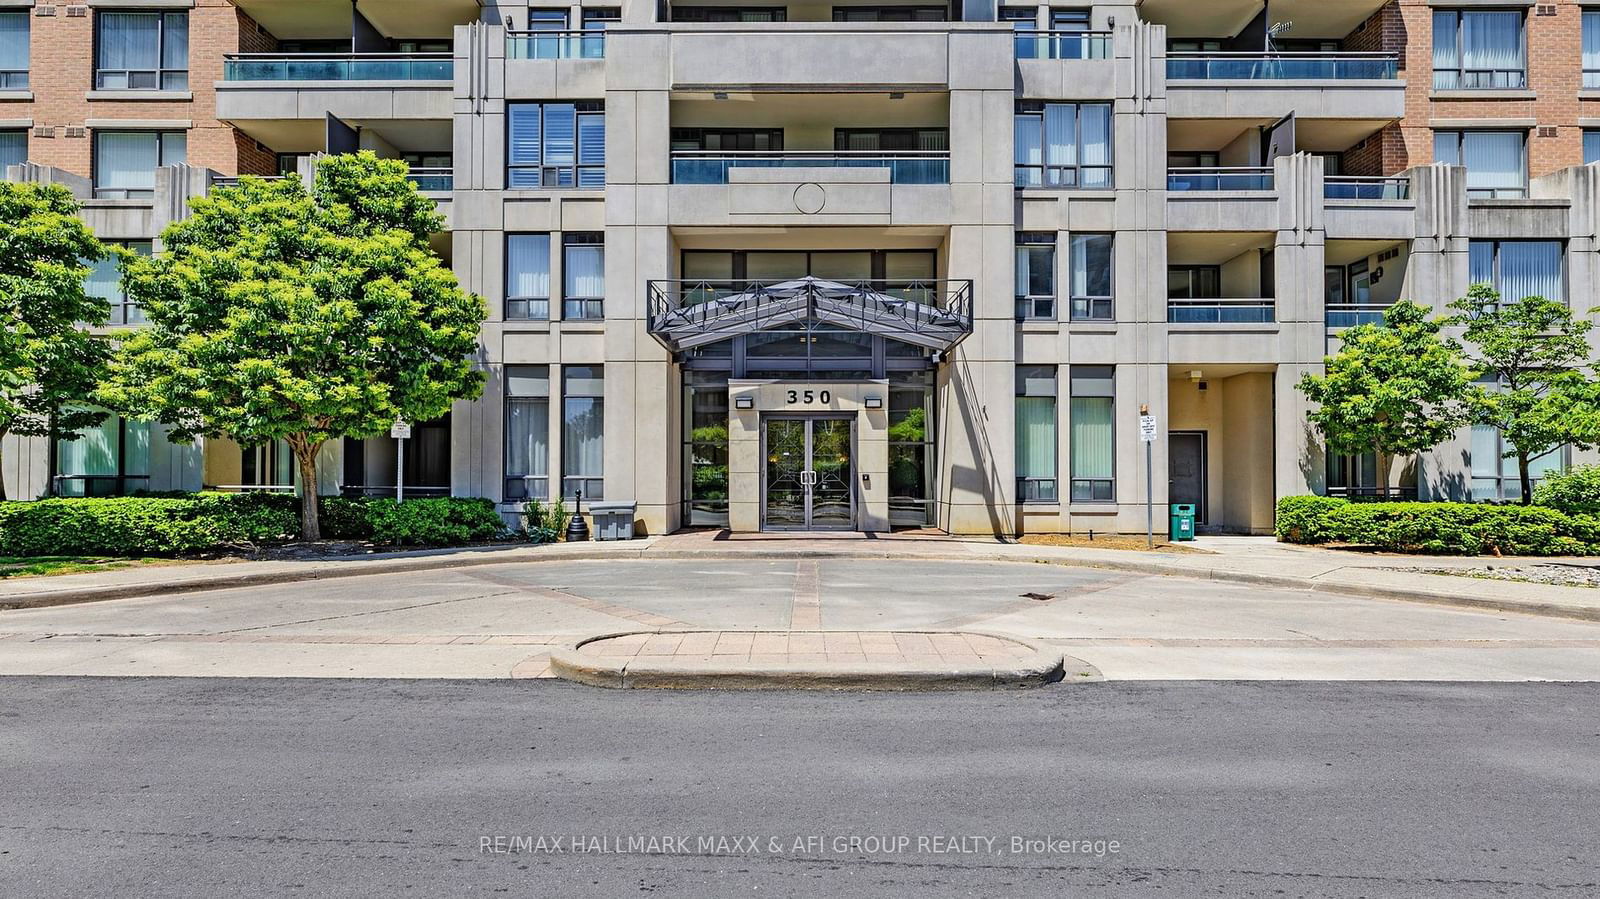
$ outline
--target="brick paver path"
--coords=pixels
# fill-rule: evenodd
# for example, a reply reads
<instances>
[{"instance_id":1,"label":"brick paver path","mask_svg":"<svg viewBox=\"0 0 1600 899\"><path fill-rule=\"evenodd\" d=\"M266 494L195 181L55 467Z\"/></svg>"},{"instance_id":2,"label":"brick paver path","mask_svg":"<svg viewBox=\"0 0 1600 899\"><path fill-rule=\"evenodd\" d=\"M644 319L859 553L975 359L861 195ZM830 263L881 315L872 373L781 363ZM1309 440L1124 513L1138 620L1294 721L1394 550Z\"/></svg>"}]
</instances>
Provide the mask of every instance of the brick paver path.
<instances>
[{"instance_id":1,"label":"brick paver path","mask_svg":"<svg viewBox=\"0 0 1600 899\"><path fill-rule=\"evenodd\" d=\"M961 665L1004 664L1031 656L1034 650L1024 644L992 636L964 633L928 633L885 631L700 631L683 633L632 634L588 642L579 648L579 654L611 660L729 663L744 662L873 663Z\"/></svg>"}]
</instances>

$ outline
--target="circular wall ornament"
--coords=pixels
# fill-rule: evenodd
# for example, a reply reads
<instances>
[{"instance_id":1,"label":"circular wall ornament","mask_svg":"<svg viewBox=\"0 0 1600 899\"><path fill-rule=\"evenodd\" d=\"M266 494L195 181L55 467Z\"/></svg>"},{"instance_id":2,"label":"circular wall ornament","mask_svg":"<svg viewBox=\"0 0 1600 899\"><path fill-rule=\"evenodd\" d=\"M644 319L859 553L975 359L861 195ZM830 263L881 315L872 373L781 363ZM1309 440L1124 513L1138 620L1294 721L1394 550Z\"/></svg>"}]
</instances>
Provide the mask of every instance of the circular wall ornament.
<instances>
[{"instance_id":1,"label":"circular wall ornament","mask_svg":"<svg viewBox=\"0 0 1600 899\"><path fill-rule=\"evenodd\" d=\"M794 202L798 211L807 215L819 213L824 207L826 202L826 193L820 184L809 182L798 185L794 192Z\"/></svg>"}]
</instances>

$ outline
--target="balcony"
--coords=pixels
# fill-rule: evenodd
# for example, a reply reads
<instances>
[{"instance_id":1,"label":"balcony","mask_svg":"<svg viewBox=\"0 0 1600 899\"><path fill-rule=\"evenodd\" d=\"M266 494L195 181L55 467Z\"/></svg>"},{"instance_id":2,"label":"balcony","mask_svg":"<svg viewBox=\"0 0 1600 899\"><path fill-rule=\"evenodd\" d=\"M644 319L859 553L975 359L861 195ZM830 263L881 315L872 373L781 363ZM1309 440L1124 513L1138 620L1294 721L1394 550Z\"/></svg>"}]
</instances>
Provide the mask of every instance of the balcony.
<instances>
[{"instance_id":1,"label":"balcony","mask_svg":"<svg viewBox=\"0 0 1600 899\"><path fill-rule=\"evenodd\" d=\"M605 58L605 35L603 31L584 31L567 30L561 31L507 32L506 59L511 60L598 59Z\"/></svg>"},{"instance_id":2,"label":"balcony","mask_svg":"<svg viewBox=\"0 0 1600 899\"><path fill-rule=\"evenodd\" d=\"M1274 191L1274 169L1270 167L1232 167L1228 168L1169 168L1167 187L1168 192L1266 191Z\"/></svg>"},{"instance_id":3,"label":"balcony","mask_svg":"<svg viewBox=\"0 0 1600 899\"><path fill-rule=\"evenodd\" d=\"M1179 53L1166 58L1170 118L1247 118L1276 119L1293 111L1299 119L1342 119L1375 122L1373 130L1404 115L1405 82L1398 77L1398 58L1388 54L1321 53Z\"/></svg>"},{"instance_id":4,"label":"balcony","mask_svg":"<svg viewBox=\"0 0 1600 899\"><path fill-rule=\"evenodd\" d=\"M1275 321L1275 304L1272 298L1254 298L1250 299L1168 299L1168 322L1186 324L1252 324L1271 323Z\"/></svg>"},{"instance_id":5,"label":"balcony","mask_svg":"<svg viewBox=\"0 0 1600 899\"><path fill-rule=\"evenodd\" d=\"M1324 198L1339 200L1410 200L1410 178L1405 176L1393 177L1327 176L1324 181Z\"/></svg>"},{"instance_id":6,"label":"balcony","mask_svg":"<svg viewBox=\"0 0 1600 899\"><path fill-rule=\"evenodd\" d=\"M1167 59L1167 78L1172 80L1284 81L1289 80L1394 80L1398 73L1398 58L1392 54L1374 53L1274 53L1270 54L1209 52L1173 54Z\"/></svg>"},{"instance_id":7,"label":"balcony","mask_svg":"<svg viewBox=\"0 0 1600 899\"><path fill-rule=\"evenodd\" d=\"M424 193L445 193L453 191L453 168L445 167L413 167L406 178L416 185L418 191Z\"/></svg>"},{"instance_id":8,"label":"balcony","mask_svg":"<svg viewBox=\"0 0 1600 899\"><path fill-rule=\"evenodd\" d=\"M671 177L674 184L728 184L730 170L737 168L794 169L886 169L891 184L949 184L949 152L909 151L899 152L863 151L782 152L764 151L675 151L671 157Z\"/></svg>"},{"instance_id":9,"label":"balcony","mask_svg":"<svg viewBox=\"0 0 1600 899\"><path fill-rule=\"evenodd\" d=\"M256 54L228 54L224 56L223 81L228 82L404 82L422 81L452 82L454 64L450 54L326 54L304 55Z\"/></svg>"},{"instance_id":10,"label":"balcony","mask_svg":"<svg viewBox=\"0 0 1600 899\"><path fill-rule=\"evenodd\" d=\"M1389 307L1385 304L1361 303L1327 303L1325 307L1326 327L1330 329L1341 329L1363 324L1381 324L1384 320L1384 312Z\"/></svg>"},{"instance_id":11,"label":"balcony","mask_svg":"<svg viewBox=\"0 0 1600 899\"><path fill-rule=\"evenodd\" d=\"M708 281L664 280L647 282L647 328L667 349L678 352L743 335L811 320L878 335L946 353L973 332L972 281L882 281L845 283L806 277L782 281Z\"/></svg>"},{"instance_id":12,"label":"balcony","mask_svg":"<svg viewBox=\"0 0 1600 899\"><path fill-rule=\"evenodd\" d=\"M1112 58L1112 32L1062 31L1044 31L1039 32L1022 32L1015 36L1015 55L1018 60L1099 60Z\"/></svg>"}]
</instances>

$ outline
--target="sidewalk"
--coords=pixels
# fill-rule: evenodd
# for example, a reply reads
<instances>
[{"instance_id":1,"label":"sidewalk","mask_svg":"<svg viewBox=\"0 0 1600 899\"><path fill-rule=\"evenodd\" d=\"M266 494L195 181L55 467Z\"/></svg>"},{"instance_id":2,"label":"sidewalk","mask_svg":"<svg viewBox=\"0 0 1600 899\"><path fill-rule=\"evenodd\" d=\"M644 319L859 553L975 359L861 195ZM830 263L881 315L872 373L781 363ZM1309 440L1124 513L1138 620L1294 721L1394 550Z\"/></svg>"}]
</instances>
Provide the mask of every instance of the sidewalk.
<instances>
[{"instance_id":1,"label":"sidewalk","mask_svg":"<svg viewBox=\"0 0 1600 899\"><path fill-rule=\"evenodd\" d=\"M1284 544L1267 537L1200 537L1195 546L1203 552L1177 554L1075 547L1036 546L943 535L871 535L852 533L829 535L732 534L706 529L631 541L410 551L321 560L210 563L125 569L94 573L0 580L0 608L26 608L68 603L341 578L494 565L581 560L778 560L839 558L1014 562L1071 566L1338 593L1346 595L1600 621L1600 590L1434 574L1409 569L1436 568L1480 569L1516 564L1518 559L1380 555ZM1542 559L1577 564L1597 564L1593 559Z\"/></svg>"}]
</instances>

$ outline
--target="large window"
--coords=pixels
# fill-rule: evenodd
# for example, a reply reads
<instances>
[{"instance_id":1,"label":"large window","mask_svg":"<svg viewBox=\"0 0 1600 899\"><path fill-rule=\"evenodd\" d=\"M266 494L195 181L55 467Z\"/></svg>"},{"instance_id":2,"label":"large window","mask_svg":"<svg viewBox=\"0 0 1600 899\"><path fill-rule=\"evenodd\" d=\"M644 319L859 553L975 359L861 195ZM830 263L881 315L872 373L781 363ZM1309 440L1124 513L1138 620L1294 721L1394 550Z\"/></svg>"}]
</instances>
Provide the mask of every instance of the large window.
<instances>
[{"instance_id":1,"label":"large window","mask_svg":"<svg viewBox=\"0 0 1600 899\"><path fill-rule=\"evenodd\" d=\"M1488 425L1474 425L1471 430L1471 498L1476 501L1494 501L1517 502L1521 500L1521 485L1517 459L1503 455L1512 449L1503 439L1499 429ZM1560 472L1565 468L1566 448L1558 447L1530 460L1530 477L1534 484L1547 475Z\"/></svg>"},{"instance_id":2,"label":"large window","mask_svg":"<svg viewBox=\"0 0 1600 899\"><path fill-rule=\"evenodd\" d=\"M1112 106L1104 103L1042 103L1029 101L1017 104L1015 119L1015 184L1020 187L1093 188L1107 189L1113 187L1112 148Z\"/></svg>"},{"instance_id":3,"label":"large window","mask_svg":"<svg viewBox=\"0 0 1600 899\"><path fill-rule=\"evenodd\" d=\"M834 22L941 22L949 19L949 7L944 5L928 5L926 6L835 6L832 11L832 17Z\"/></svg>"},{"instance_id":4,"label":"large window","mask_svg":"<svg viewBox=\"0 0 1600 899\"><path fill-rule=\"evenodd\" d=\"M133 421L114 415L107 415L98 426L80 431L75 439L57 439L56 444L55 484L58 495L71 497L94 496L119 496L147 488L149 480L151 430L148 422Z\"/></svg>"},{"instance_id":5,"label":"large window","mask_svg":"<svg viewBox=\"0 0 1600 899\"><path fill-rule=\"evenodd\" d=\"M28 130L0 130L0 179L4 179L6 168L12 165L19 165L27 162L28 152Z\"/></svg>"},{"instance_id":6,"label":"large window","mask_svg":"<svg viewBox=\"0 0 1600 899\"><path fill-rule=\"evenodd\" d=\"M0 90L27 90L29 86L30 48L30 10L0 12Z\"/></svg>"},{"instance_id":7,"label":"large window","mask_svg":"<svg viewBox=\"0 0 1600 899\"><path fill-rule=\"evenodd\" d=\"M1168 299L1216 299L1221 297L1220 274L1220 266L1212 265L1173 265L1168 267Z\"/></svg>"},{"instance_id":8,"label":"large window","mask_svg":"<svg viewBox=\"0 0 1600 899\"><path fill-rule=\"evenodd\" d=\"M1438 90L1475 89L1521 89L1527 86L1523 28L1524 10L1435 10L1433 18L1433 87Z\"/></svg>"},{"instance_id":9,"label":"large window","mask_svg":"<svg viewBox=\"0 0 1600 899\"><path fill-rule=\"evenodd\" d=\"M1467 187L1469 197L1519 197L1527 195L1526 133L1517 131L1436 131L1434 143L1435 162L1467 167Z\"/></svg>"},{"instance_id":10,"label":"large window","mask_svg":"<svg viewBox=\"0 0 1600 899\"><path fill-rule=\"evenodd\" d=\"M1070 498L1072 502L1111 502L1115 500L1114 475L1114 366L1072 365L1070 370L1069 446L1070 462Z\"/></svg>"},{"instance_id":11,"label":"large window","mask_svg":"<svg viewBox=\"0 0 1600 899\"><path fill-rule=\"evenodd\" d=\"M507 236L506 301L505 317L509 320L547 320L549 316L551 262L549 234L511 234Z\"/></svg>"},{"instance_id":12,"label":"large window","mask_svg":"<svg viewBox=\"0 0 1600 899\"><path fill-rule=\"evenodd\" d=\"M122 288L119 260L114 256L108 256L93 263L90 273L85 282L85 291L88 295L105 298L111 305L109 324L116 325L144 323L145 318L141 309L136 303L130 302ZM153 251L152 240L119 242L122 246L142 256L150 256Z\"/></svg>"},{"instance_id":13,"label":"large window","mask_svg":"<svg viewBox=\"0 0 1600 899\"><path fill-rule=\"evenodd\" d=\"M1585 10L1582 15L1582 52L1583 88L1588 89L1600 88L1600 11Z\"/></svg>"},{"instance_id":14,"label":"large window","mask_svg":"<svg viewBox=\"0 0 1600 899\"><path fill-rule=\"evenodd\" d=\"M1563 244L1558 241L1506 241L1474 240L1469 242L1469 279L1471 283L1488 283L1499 292L1502 302L1514 302L1529 296L1539 296L1552 301L1565 302L1566 296L1563 266Z\"/></svg>"},{"instance_id":15,"label":"large window","mask_svg":"<svg viewBox=\"0 0 1600 899\"><path fill-rule=\"evenodd\" d=\"M934 373L930 371L893 373L889 389L889 501L891 526L922 527L934 524L932 474L935 470L934 413Z\"/></svg>"},{"instance_id":16,"label":"large window","mask_svg":"<svg viewBox=\"0 0 1600 899\"><path fill-rule=\"evenodd\" d=\"M782 6L682 6L674 4L670 8L671 21L676 22L748 23L787 22L787 8Z\"/></svg>"},{"instance_id":17,"label":"large window","mask_svg":"<svg viewBox=\"0 0 1600 899\"><path fill-rule=\"evenodd\" d=\"M573 497L579 489L588 500L603 500L604 409L603 368L599 366L579 366L567 365L562 368L563 392L563 441L562 445L563 497Z\"/></svg>"},{"instance_id":18,"label":"large window","mask_svg":"<svg viewBox=\"0 0 1600 899\"><path fill-rule=\"evenodd\" d=\"M155 171L158 167L186 163L186 132L129 131L125 132L96 131L94 143L94 195L100 198L127 199L153 198L155 183Z\"/></svg>"},{"instance_id":19,"label":"large window","mask_svg":"<svg viewBox=\"0 0 1600 899\"><path fill-rule=\"evenodd\" d=\"M1017 235L1015 251L1016 315L1019 320L1054 320L1056 316L1055 307L1055 234L1051 232L1022 232Z\"/></svg>"},{"instance_id":20,"label":"large window","mask_svg":"<svg viewBox=\"0 0 1600 899\"><path fill-rule=\"evenodd\" d=\"M573 320L604 318L603 302L605 289L603 234L598 232L570 232L563 235L563 318Z\"/></svg>"},{"instance_id":21,"label":"large window","mask_svg":"<svg viewBox=\"0 0 1600 899\"><path fill-rule=\"evenodd\" d=\"M1069 262L1070 266L1070 319L1075 320L1111 320L1114 316L1112 292L1112 258L1113 236L1109 234L1073 234L1070 240Z\"/></svg>"},{"instance_id":22,"label":"large window","mask_svg":"<svg viewBox=\"0 0 1600 899\"><path fill-rule=\"evenodd\" d=\"M1020 502L1058 502L1057 467L1057 369L1052 366L1019 366L1016 370L1016 439L1017 497Z\"/></svg>"},{"instance_id":23,"label":"large window","mask_svg":"<svg viewBox=\"0 0 1600 899\"><path fill-rule=\"evenodd\" d=\"M683 464L684 524L694 526L728 524L728 464L729 454L728 431L729 417L727 372L689 370L684 372L684 432L682 452Z\"/></svg>"},{"instance_id":24,"label":"large window","mask_svg":"<svg viewBox=\"0 0 1600 899\"><path fill-rule=\"evenodd\" d=\"M188 89L188 12L112 11L96 10L96 88L103 90L148 90L183 91Z\"/></svg>"},{"instance_id":25,"label":"large window","mask_svg":"<svg viewBox=\"0 0 1600 899\"><path fill-rule=\"evenodd\" d=\"M505 480L503 497L506 502L549 498L549 467L550 386L548 366L540 365L507 365L505 369L505 395L504 428L506 443L504 469Z\"/></svg>"},{"instance_id":26,"label":"large window","mask_svg":"<svg viewBox=\"0 0 1600 899\"><path fill-rule=\"evenodd\" d=\"M241 466L240 487L280 490L292 490L295 484L295 459L286 441L279 439L254 446L241 448Z\"/></svg>"},{"instance_id":27,"label":"large window","mask_svg":"<svg viewBox=\"0 0 1600 899\"><path fill-rule=\"evenodd\" d=\"M508 105L508 188L600 188L604 186L605 136L604 111L598 102L575 103L514 103Z\"/></svg>"}]
</instances>

